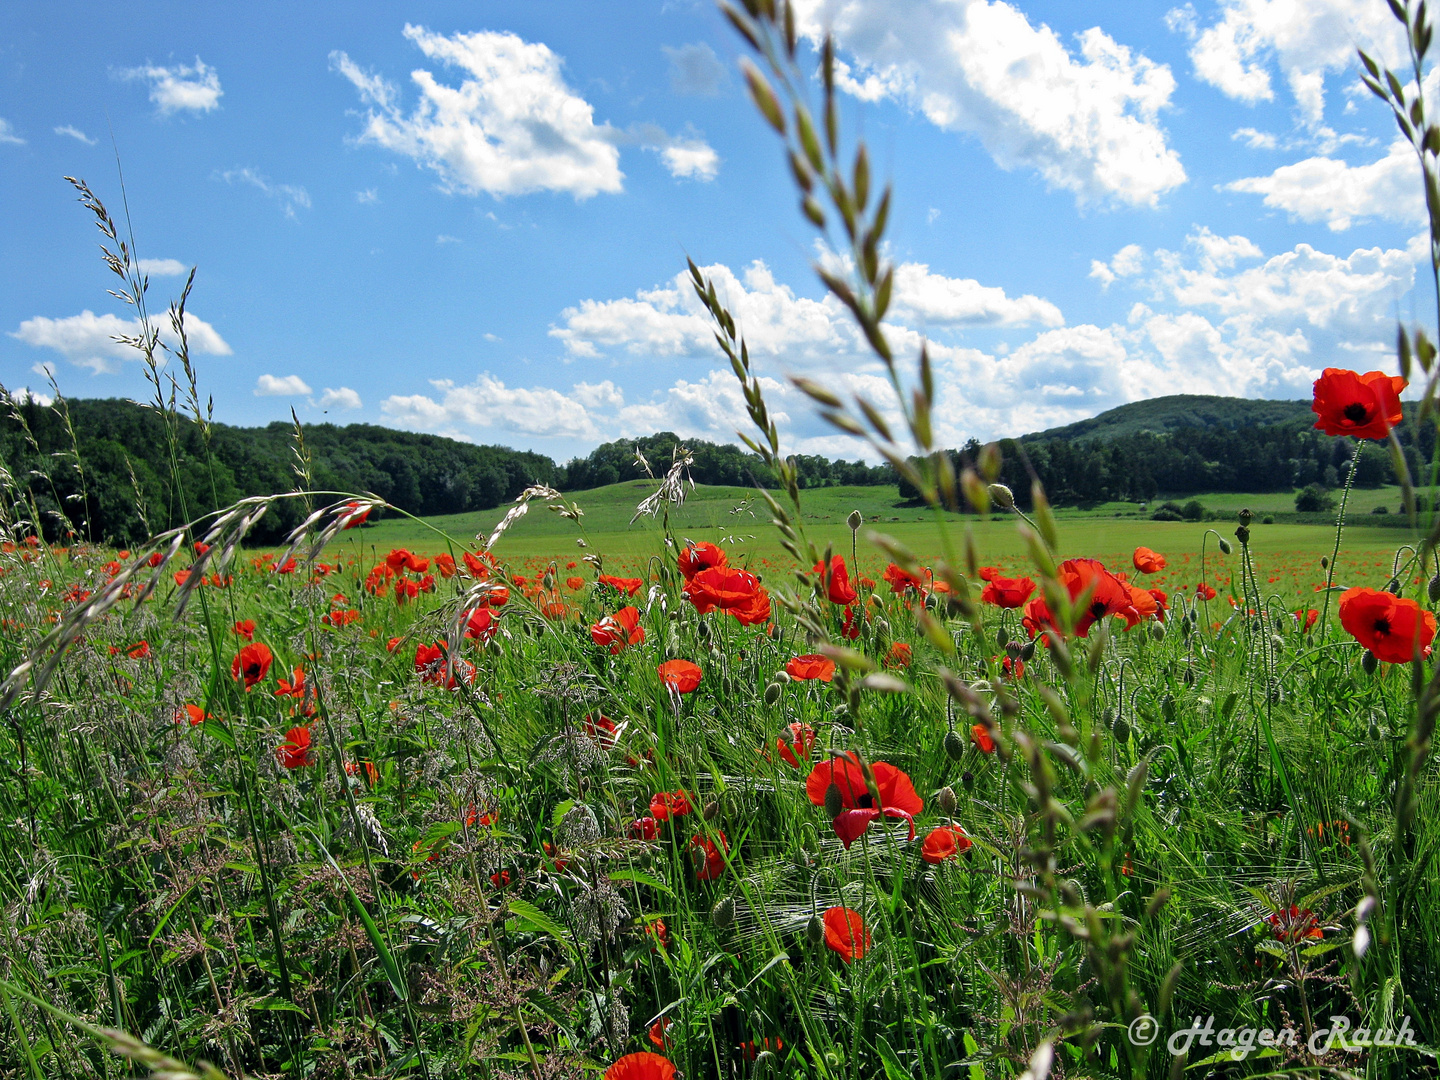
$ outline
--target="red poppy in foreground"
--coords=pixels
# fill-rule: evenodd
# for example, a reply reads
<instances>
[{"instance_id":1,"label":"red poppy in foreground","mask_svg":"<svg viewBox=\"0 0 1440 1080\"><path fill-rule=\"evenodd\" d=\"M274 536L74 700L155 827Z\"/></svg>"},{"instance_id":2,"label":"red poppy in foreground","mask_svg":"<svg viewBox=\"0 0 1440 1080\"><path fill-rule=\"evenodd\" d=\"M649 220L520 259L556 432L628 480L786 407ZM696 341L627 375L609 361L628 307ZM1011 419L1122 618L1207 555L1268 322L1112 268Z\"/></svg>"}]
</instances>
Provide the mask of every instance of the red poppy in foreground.
<instances>
[{"instance_id":1,"label":"red poppy in foreground","mask_svg":"<svg viewBox=\"0 0 1440 1080\"><path fill-rule=\"evenodd\" d=\"M987 579L981 594L981 601L1005 609L1014 609L1022 607L1033 593L1036 587L1035 581L1027 577L1011 578L1000 577L998 573Z\"/></svg>"},{"instance_id":2,"label":"red poppy in foreground","mask_svg":"<svg viewBox=\"0 0 1440 1080\"><path fill-rule=\"evenodd\" d=\"M1215 598L1217 594L1214 588L1203 582L1199 582L1196 587L1196 593L1199 599L1208 601Z\"/></svg>"},{"instance_id":3,"label":"red poppy in foreground","mask_svg":"<svg viewBox=\"0 0 1440 1080\"><path fill-rule=\"evenodd\" d=\"M875 794L868 787L857 755L848 751L843 758L833 758L816 764L807 779L807 794L814 805L825 805L827 791L833 785L838 790L842 809L833 819L832 826L846 848L867 830L871 822L882 816L906 819L912 840L915 834L914 816L922 811L924 806L909 777L902 771L886 762L873 762L871 770L875 783Z\"/></svg>"},{"instance_id":4,"label":"red poppy in foreground","mask_svg":"<svg viewBox=\"0 0 1440 1080\"><path fill-rule=\"evenodd\" d=\"M894 563L889 563L882 575L889 586L891 592L897 594L923 591L924 583L920 577L904 570Z\"/></svg>"},{"instance_id":5,"label":"red poppy in foreground","mask_svg":"<svg viewBox=\"0 0 1440 1080\"><path fill-rule=\"evenodd\" d=\"M857 599L857 594L850 582L848 571L842 556L832 555L828 570L822 560L813 567L813 571L822 575L829 600L838 605L850 605Z\"/></svg>"},{"instance_id":6,"label":"red poppy in foreground","mask_svg":"<svg viewBox=\"0 0 1440 1080\"><path fill-rule=\"evenodd\" d=\"M684 595L702 615L717 609L729 612L743 625L752 625L763 621L770 616L770 603L768 594L756 576L746 571L727 567L711 567L697 572L684 586Z\"/></svg>"},{"instance_id":7,"label":"red poppy in foreground","mask_svg":"<svg viewBox=\"0 0 1440 1080\"><path fill-rule=\"evenodd\" d=\"M662 684L678 694L689 694L697 688L702 678L702 671L698 665L684 659L673 659L658 666L657 670Z\"/></svg>"},{"instance_id":8,"label":"red poppy in foreground","mask_svg":"<svg viewBox=\"0 0 1440 1080\"><path fill-rule=\"evenodd\" d=\"M1343 592L1339 604L1341 625L1380 661L1391 663L1407 663L1417 656L1428 657L1437 626L1434 614L1421 608L1414 600L1396 597L1387 591L1358 587Z\"/></svg>"},{"instance_id":9,"label":"red poppy in foreground","mask_svg":"<svg viewBox=\"0 0 1440 1080\"><path fill-rule=\"evenodd\" d=\"M603 1080L674 1080L676 1073L675 1066L663 1056L649 1052L638 1052L621 1057L607 1069L603 1075Z\"/></svg>"},{"instance_id":10,"label":"red poppy in foreground","mask_svg":"<svg viewBox=\"0 0 1440 1080\"><path fill-rule=\"evenodd\" d=\"M1407 386L1405 379L1376 371L1360 374L1347 369L1327 368L1314 383L1312 409L1317 416L1315 427L1330 435L1351 435L1358 438L1385 439L1391 428L1402 420L1403 412L1398 394Z\"/></svg>"},{"instance_id":11,"label":"red poppy in foreground","mask_svg":"<svg viewBox=\"0 0 1440 1080\"><path fill-rule=\"evenodd\" d=\"M802 761L808 763L816 738L815 730L805 723L795 722L789 725L777 739L777 748L781 758L794 768L800 768Z\"/></svg>"},{"instance_id":12,"label":"red poppy in foreground","mask_svg":"<svg viewBox=\"0 0 1440 1080\"><path fill-rule=\"evenodd\" d=\"M604 574L597 576L597 582L602 585L610 586L629 596L635 596L643 584L643 578L622 578Z\"/></svg>"},{"instance_id":13,"label":"red poppy in foreground","mask_svg":"<svg viewBox=\"0 0 1440 1080\"><path fill-rule=\"evenodd\" d=\"M692 857L697 861L697 880L713 880L721 876L725 869L725 853L728 853L728 841L723 831L716 830L719 847L708 838L698 834L692 837L690 843Z\"/></svg>"},{"instance_id":14,"label":"red poppy in foreground","mask_svg":"<svg viewBox=\"0 0 1440 1080\"><path fill-rule=\"evenodd\" d=\"M1167 564L1166 557L1146 547L1140 546L1135 549L1132 558L1133 565L1138 572L1152 574L1164 569Z\"/></svg>"},{"instance_id":15,"label":"red poppy in foreground","mask_svg":"<svg viewBox=\"0 0 1440 1080\"><path fill-rule=\"evenodd\" d=\"M692 807L687 795L682 789L674 792L660 792L652 797L649 806L652 815L655 820L663 822L669 820L672 816L677 817L688 815L691 811Z\"/></svg>"},{"instance_id":16,"label":"red poppy in foreground","mask_svg":"<svg viewBox=\"0 0 1440 1080\"><path fill-rule=\"evenodd\" d=\"M971 736L972 740L980 751L985 754L990 754L994 752L996 747L988 728L983 723L975 723L971 729Z\"/></svg>"},{"instance_id":17,"label":"red poppy in foreground","mask_svg":"<svg viewBox=\"0 0 1440 1080\"><path fill-rule=\"evenodd\" d=\"M248 690L266 677L273 661L273 655L268 647L262 643L253 643L245 646L238 652L232 662L232 678L238 681L243 679L244 687Z\"/></svg>"},{"instance_id":18,"label":"red poppy in foreground","mask_svg":"<svg viewBox=\"0 0 1440 1080\"><path fill-rule=\"evenodd\" d=\"M952 826L940 826L930 832L922 843L921 858L927 863L938 864L968 850L973 843L961 828Z\"/></svg>"},{"instance_id":19,"label":"red poppy in foreground","mask_svg":"<svg viewBox=\"0 0 1440 1080\"><path fill-rule=\"evenodd\" d=\"M825 682L831 682L837 668L835 663L826 657L816 654L807 654L792 658L785 664L785 671L792 679L800 681L817 680Z\"/></svg>"},{"instance_id":20,"label":"red poppy in foreground","mask_svg":"<svg viewBox=\"0 0 1440 1080\"><path fill-rule=\"evenodd\" d=\"M608 647L612 655L617 654L628 646L642 643L645 639L645 630L639 626L640 611L635 606L627 606L593 624L590 629L592 639L597 646Z\"/></svg>"},{"instance_id":21,"label":"red poppy in foreground","mask_svg":"<svg viewBox=\"0 0 1440 1080\"><path fill-rule=\"evenodd\" d=\"M311 733L309 727L295 727L286 732L286 741L278 746L276 752L280 764L287 769L294 769L311 765L313 761L311 750Z\"/></svg>"},{"instance_id":22,"label":"red poppy in foreground","mask_svg":"<svg viewBox=\"0 0 1440 1080\"><path fill-rule=\"evenodd\" d=\"M727 555L720 547L708 542L688 544L677 557L678 568L687 581L703 570L727 566Z\"/></svg>"},{"instance_id":23,"label":"red poppy in foreground","mask_svg":"<svg viewBox=\"0 0 1440 1080\"><path fill-rule=\"evenodd\" d=\"M1308 633L1314 626L1318 620L1319 612L1314 608L1297 610L1294 614L1297 623L1301 624L1301 630Z\"/></svg>"},{"instance_id":24,"label":"red poppy in foreground","mask_svg":"<svg viewBox=\"0 0 1440 1080\"><path fill-rule=\"evenodd\" d=\"M490 640L498 630L498 623L494 614L489 607L483 606L471 611L465 620L463 634L465 638L484 642Z\"/></svg>"},{"instance_id":25,"label":"red poppy in foreground","mask_svg":"<svg viewBox=\"0 0 1440 1080\"><path fill-rule=\"evenodd\" d=\"M865 927L862 916L854 910L840 906L828 908L823 914L824 936L827 947L839 954L846 963L864 957L871 945L871 935Z\"/></svg>"}]
</instances>

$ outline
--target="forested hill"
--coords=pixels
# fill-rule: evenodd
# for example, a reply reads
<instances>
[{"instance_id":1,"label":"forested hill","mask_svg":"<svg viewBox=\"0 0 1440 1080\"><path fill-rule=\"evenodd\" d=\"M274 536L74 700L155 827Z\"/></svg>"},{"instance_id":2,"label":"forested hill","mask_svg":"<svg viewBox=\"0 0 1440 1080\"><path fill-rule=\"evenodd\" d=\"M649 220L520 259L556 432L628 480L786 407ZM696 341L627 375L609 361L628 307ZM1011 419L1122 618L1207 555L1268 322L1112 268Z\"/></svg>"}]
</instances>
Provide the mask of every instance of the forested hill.
<instances>
[{"instance_id":1,"label":"forested hill","mask_svg":"<svg viewBox=\"0 0 1440 1080\"><path fill-rule=\"evenodd\" d=\"M1170 395L1164 397L1129 403L1072 424L1022 436L1021 440L1035 441L1093 439L1108 440L1143 433L1163 434L1189 428L1233 431L1241 428L1283 426L1311 428L1315 418L1309 401L1246 399L1206 395Z\"/></svg>"}]
</instances>

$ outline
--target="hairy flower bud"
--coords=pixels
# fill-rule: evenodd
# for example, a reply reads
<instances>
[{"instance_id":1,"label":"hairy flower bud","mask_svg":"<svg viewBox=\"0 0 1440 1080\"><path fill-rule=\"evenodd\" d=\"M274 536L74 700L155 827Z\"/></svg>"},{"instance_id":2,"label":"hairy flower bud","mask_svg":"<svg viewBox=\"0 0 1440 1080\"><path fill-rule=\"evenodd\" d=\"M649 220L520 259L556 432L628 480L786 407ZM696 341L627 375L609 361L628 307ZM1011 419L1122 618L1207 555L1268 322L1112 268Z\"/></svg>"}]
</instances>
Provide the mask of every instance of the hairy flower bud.
<instances>
[{"instance_id":1,"label":"hairy flower bud","mask_svg":"<svg viewBox=\"0 0 1440 1080\"><path fill-rule=\"evenodd\" d=\"M827 816L832 819L837 818L844 808L844 798L838 786L832 782L826 789L824 796L824 805Z\"/></svg>"},{"instance_id":2,"label":"hairy flower bud","mask_svg":"<svg viewBox=\"0 0 1440 1080\"><path fill-rule=\"evenodd\" d=\"M944 748L948 756L953 760L959 761L964 755L966 750L965 742L956 731L951 730L944 736Z\"/></svg>"},{"instance_id":3,"label":"hairy flower bud","mask_svg":"<svg viewBox=\"0 0 1440 1080\"><path fill-rule=\"evenodd\" d=\"M1150 626L1149 631L1152 639L1158 642L1163 641L1166 635L1166 628L1163 623L1153 622Z\"/></svg>"},{"instance_id":4,"label":"hairy flower bud","mask_svg":"<svg viewBox=\"0 0 1440 1080\"><path fill-rule=\"evenodd\" d=\"M735 919L736 909L735 899L728 896L722 898L715 903L710 912L710 918L713 925L718 929L725 929L732 925Z\"/></svg>"},{"instance_id":5,"label":"hairy flower bud","mask_svg":"<svg viewBox=\"0 0 1440 1080\"><path fill-rule=\"evenodd\" d=\"M864 519L862 513L858 510L852 510L847 518L847 524L852 532L856 532L863 524Z\"/></svg>"},{"instance_id":6,"label":"hairy flower bud","mask_svg":"<svg viewBox=\"0 0 1440 1080\"><path fill-rule=\"evenodd\" d=\"M1117 741L1124 743L1129 741L1131 733L1131 729L1129 724L1122 716L1116 719L1112 728L1112 732Z\"/></svg>"},{"instance_id":7,"label":"hairy flower bud","mask_svg":"<svg viewBox=\"0 0 1440 1080\"><path fill-rule=\"evenodd\" d=\"M936 793L935 800L938 809L947 817L953 816L958 805L957 796L951 787L945 786Z\"/></svg>"},{"instance_id":8,"label":"hairy flower bud","mask_svg":"<svg viewBox=\"0 0 1440 1080\"><path fill-rule=\"evenodd\" d=\"M1374 653L1367 649L1362 658L1362 667L1367 674L1371 675L1375 674L1378 668L1378 659Z\"/></svg>"},{"instance_id":9,"label":"hairy flower bud","mask_svg":"<svg viewBox=\"0 0 1440 1080\"><path fill-rule=\"evenodd\" d=\"M962 773L961 779L962 785L967 792L972 791L974 786L974 778L973 774L968 770Z\"/></svg>"},{"instance_id":10,"label":"hairy flower bud","mask_svg":"<svg viewBox=\"0 0 1440 1080\"><path fill-rule=\"evenodd\" d=\"M1222 553L1228 555L1232 553L1233 548L1227 539L1220 537L1218 543L1218 545Z\"/></svg>"},{"instance_id":11,"label":"hairy flower bud","mask_svg":"<svg viewBox=\"0 0 1440 1080\"><path fill-rule=\"evenodd\" d=\"M824 923L817 913L811 917L807 923L805 933L807 941L814 946L820 945L824 939Z\"/></svg>"},{"instance_id":12,"label":"hairy flower bud","mask_svg":"<svg viewBox=\"0 0 1440 1080\"><path fill-rule=\"evenodd\" d=\"M719 800L713 799L706 802L702 810L703 819L710 822L719 814Z\"/></svg>"},{"instance_id":13,"label":"hairy flower bud","mask_svg":"<svg viewBox=\"0 0 1440 1080\"><path fill-rule=\"evenodd\" d=\"M1427 588L1427 592L1430 600L1433 603L1440 601L1440 575L1436 575L1429 580Z\"/></svg>"},{"instance_id":14,"label":"hairy flower bud","mask_svg":"<svg viewBox=\"0 0 1440 1080\"><path fill-rule=\"evenodd\" d=\"M767 683L764 693L764 701L769 706L774 706L780 699L783 689L782 683L776 682Z\"/></svg>"},{"instance_id":15,"label":"hairy flower bud","mask_svg":"<svg viewBox=\"0 0 1440 1080\"><path fill-rule=\"evenodd\" d=\"M1013 492L1008 486L998 483L991 483L988 489L990 499L993 504L1003 509L1012 509L1015 504Z\"/></svg>"}]
</instances>

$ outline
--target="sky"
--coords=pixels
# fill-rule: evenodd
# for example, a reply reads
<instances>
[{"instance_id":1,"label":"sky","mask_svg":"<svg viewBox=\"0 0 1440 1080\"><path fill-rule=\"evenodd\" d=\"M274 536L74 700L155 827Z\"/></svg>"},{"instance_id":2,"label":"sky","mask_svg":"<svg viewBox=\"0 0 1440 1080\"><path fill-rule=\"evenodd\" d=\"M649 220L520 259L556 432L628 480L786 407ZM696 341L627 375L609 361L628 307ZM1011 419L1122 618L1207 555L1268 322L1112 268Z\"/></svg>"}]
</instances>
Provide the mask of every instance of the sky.
<instances>
[{"instance_id":1,"label":"sky","mask_svg":"<svg viewBox=\"0 0 1440 1080\"><path fill-rule=\"evenodd\" d=\"M893 411L889 388L850 320L814 275L824 240L801 216L779 143L750 105L738 67L745 45L707 0L567 0L209 5L149 2L71 5L11 0L0 20L0 383L45 397L149 397L141 364L115 337L137 328L99 254L96 229L64 176L80 176L131 230L160 314L197 267L186 324L201 389L225 423L364 422L540 451L563 461L603 442L662 431L726 443L747 427L742 395L684 275L687 256L712 275L748 342L785 450L872 459L861 444L828 428L786 377L800 374ZM1404 42L1383 0L796 0L808 71L826 30L837 39L845 141L866 140L877 179L894 187L887 255L898 266L889 330L905 371L928 341L937 379L936 437L947 445L1039 430L1171 392L1302 399L1324 366L1392 370L1396 319L1435 321L1418 166L1385 107L1359 84L1356 43L1398 65Z\"/></svg>"}]
</instances>

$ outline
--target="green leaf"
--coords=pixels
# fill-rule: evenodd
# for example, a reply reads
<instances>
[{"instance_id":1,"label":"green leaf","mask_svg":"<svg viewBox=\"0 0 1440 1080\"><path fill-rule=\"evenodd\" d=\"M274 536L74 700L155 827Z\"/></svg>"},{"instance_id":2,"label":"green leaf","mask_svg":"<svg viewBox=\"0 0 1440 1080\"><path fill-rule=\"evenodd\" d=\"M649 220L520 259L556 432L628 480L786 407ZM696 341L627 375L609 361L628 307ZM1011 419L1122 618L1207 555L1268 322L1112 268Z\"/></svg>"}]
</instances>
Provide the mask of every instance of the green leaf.
<instances>
[{"instance_id":1,"label":"green leaf","mask_svg":"<svg viewBox=\"0 0 1440 1080\"><path fill-rule=\"evenodd\" d=\"M894 1050L883 1036L877 1036L876 1043L876 1049L880 1057L885 1070L886 1080L909 1080L911 1073L903 1064Z\"/></svg>"},{"instance_id":2,"label":"green leaf","mask_svg":"<svg viewBox=\"0 0 1440 1080\"><path fill-rule=\"evenodd\" d=\"M549 916L528 902L517 899L509 899L506 904L509 913L521 922L540 932L550 935L568 949L570 944L564 929Z\"/></svg>"},{"instance_id":3,"label":"green leaf","mask_svg":"<svg viewBox=\"0 0 1440 1080\"><path fill-rule=\"evenodd\" d=\"M648 886L669 895L673 895L672 889L660 880L642 871L636 870L617 870L608 875L611 882L629 882Z\"/></svg>"}]
</instances>

